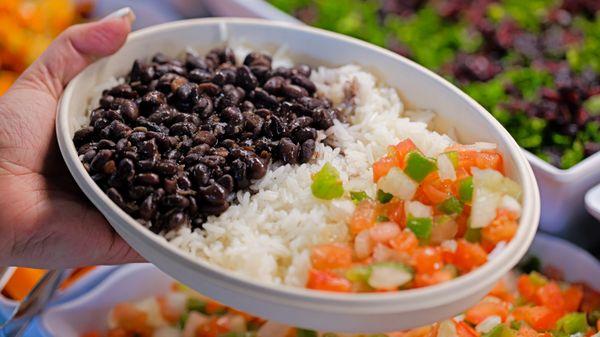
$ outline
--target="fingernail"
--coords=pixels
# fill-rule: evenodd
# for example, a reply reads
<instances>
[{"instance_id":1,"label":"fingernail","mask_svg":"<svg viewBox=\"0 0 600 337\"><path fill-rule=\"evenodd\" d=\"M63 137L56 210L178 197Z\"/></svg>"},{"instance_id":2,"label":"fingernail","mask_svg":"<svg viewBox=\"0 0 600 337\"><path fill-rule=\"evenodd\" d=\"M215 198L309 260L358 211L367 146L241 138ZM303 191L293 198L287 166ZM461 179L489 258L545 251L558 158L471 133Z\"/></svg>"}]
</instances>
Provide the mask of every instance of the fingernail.
<instances>
[{"instance_id":1,"label":"fingernail","mask_svg":"<svg viewBox=\"0 0 600 337\"><path fill-rule=\"evenodd\" d=\"M136 18L134 13L132 9L129 7L124 7L104 17L103 20L108 20L118 18L124 18L129 21L130 24L134 22Z\"/></svg>"}]
</instances>

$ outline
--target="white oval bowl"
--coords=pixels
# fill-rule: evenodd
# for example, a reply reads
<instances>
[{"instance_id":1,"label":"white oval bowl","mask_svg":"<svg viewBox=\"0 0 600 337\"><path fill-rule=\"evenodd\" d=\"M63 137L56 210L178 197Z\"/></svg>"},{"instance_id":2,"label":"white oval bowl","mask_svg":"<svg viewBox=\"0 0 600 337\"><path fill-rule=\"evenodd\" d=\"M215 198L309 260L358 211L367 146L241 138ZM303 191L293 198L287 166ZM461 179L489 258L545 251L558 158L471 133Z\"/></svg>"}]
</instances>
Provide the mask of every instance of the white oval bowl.
<instances>
[{"instance_id":1,"label":"white oval bowl","mask_svg":"<svg viewBox=\"0 0 600 337\"><path fill-rule=\"evenodd\" d=\"M75 300L50 309L42 315L41 323L44 331L48 332L50 336L77 337L88 331L105 331L107 327L107 315L110 309L118 303L139 300L166 292L173 282L171 278L149 264L125 266L111 275L101 284L83 296ZM530 254L540 257L544 266L549 265L563 272L567 281L576 282L583 282L591 286L595 284L596 290L600 290L598 282L600 278L600 262L584 250L561 239L538 233L529 251Z\"/></svg>"},{"instance_id":2,"label":"white oval bowl","mask_svg":"<svg viewBox=\"0 0 600 337\"><path fill-rule=\"evenodd\" d=\"M535 233L539 221L540 203L537 185L530 166L516 143L502 126L474 101L442 78L415 63L386 50L349 37L321 30L289 24L250 19L227 19L217 18L175 22L148 28L132 33L124 47L114 55L94 63L72 80L64 92L59 105L56 125L58 142L65 161L77 184L123 238L145 258L176 279L224 303L263 317L306 328L355 331L386 331L410 328L433 322L461 311L477 302L501 276L514 266L527 250ZM332 66L353 63L359 64L375 74L384 82L400 91L406 105L435 111L442 120L456 128L459 140L463 142L487 141L496 143L503 155L507 175L518 182L523 188L523 211L518 232L504 250L493 259L473 272L449 282L431 287L384 294L342 294L316 291L281 285L271 285L249 279L186 254L169 245L166 240L140 225L112 202L92 180L79 161L72 139L74 132L80 127L87 108L91 103L93 88L115 76L121 76L127 73L135 59L149 56L160 51L175 56L188 47L204 52L215 46L224 44L228 39L242 40L256 49L274 52L279 46L285 46L295 62Z\"/></svg>"}]
</instances>

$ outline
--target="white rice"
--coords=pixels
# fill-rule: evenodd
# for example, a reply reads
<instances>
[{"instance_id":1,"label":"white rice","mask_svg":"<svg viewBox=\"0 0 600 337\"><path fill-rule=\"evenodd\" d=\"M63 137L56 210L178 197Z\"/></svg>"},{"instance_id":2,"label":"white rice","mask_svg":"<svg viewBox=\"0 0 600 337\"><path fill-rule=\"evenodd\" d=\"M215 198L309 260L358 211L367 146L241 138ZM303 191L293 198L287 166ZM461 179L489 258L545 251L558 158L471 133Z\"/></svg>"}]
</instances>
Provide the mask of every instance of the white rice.
<instances>
[{"instance_id":1,"label":"white rice","mask_svg":"<svg viewBox=\"0 0 600 337\"><path fill-rule=\"evenodd\" d=\"M324 133L336 144L335 149L320 143L316 147L317 156L313 162L297 166L284 165L269 171L263 179L254 183L252 189L259 192L252 195L248 192L237 192L237 203L218 217L210 217L202 230L191 231L188 227L166 235L169 242L189 254L256 280L301 286L305 285L309 261L309 251L312 246L320 243L347 239L347 222L354 209L354 205L346 196L340 200L324 201L314 198L311 193L311 175L319 170L328 161L340 172L345 191L362 190L373 196L375 192L371 167L374 161L386 153L388 146L409 137L424 154L433 157L454 142L448 137L428 130L424 122L412 122L405 118L404 106L395 90L379 84L374 76L354 64L338 68L319 68L313 71L311 78L317 86L319 93L329 99L349 116L349 125L338 122ZM430 112L417 111L406 114L428 122L434 117ZM287 60L274 60L285 65Z\"/></svg>"}]
</instances>

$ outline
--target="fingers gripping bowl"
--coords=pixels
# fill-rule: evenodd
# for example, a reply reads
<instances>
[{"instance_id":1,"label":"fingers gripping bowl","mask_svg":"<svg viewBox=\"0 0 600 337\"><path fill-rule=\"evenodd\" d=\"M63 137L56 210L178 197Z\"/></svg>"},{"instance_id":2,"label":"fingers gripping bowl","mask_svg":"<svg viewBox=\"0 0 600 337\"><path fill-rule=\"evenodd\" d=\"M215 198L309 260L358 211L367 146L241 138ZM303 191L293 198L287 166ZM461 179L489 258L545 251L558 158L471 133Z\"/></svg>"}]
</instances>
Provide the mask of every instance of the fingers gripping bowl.
<instances>
[{"instance_id":1,"label":"fingers gripping bowl","mask_svg":"<svg viewBox=\"0 0 600 337\"><path fill-rule=\"evenodd\" d=\"M62 97L57 120L57 134L60 147L68 167L80 187L116 230L124 238L147 259L174 277L222 302L265 317L299 326L357 331L379 331L419 326L456 313L473 304L488 291L499 278L514 265L525 252L535 233L539 216L539 198L536 184L529 166L515 143L503 128L472 100L432 73L415 64L389 52L353 39L314 29L290 26L285 24L243 19L211 19L179 22L150 28L132 34L124 47L117 54L93 64L71 82ZM398 90L405 106L436 111L435 125L440 131L453 132L461 143L488 142L498 144L498 150L503 156L505 174L522 187L521 212L518 229L512 240L492 259L477 269L452 281L430 287L382 294L340 294L314 291L277 284L270 284L236 274L181 251L144 227L113 203L94 182L81 163L72 140L75 132L88 121L87 108L95 103L92 98L95 87L113 78L127 74L136 59L148 58L160 51L173 57L190 48L204 54L214 47L235 41L242 41L254 50L268 50L271 54L283 45L295 63L303 62L313 65L337 66L357 64L377 76L378 80Z\"/></svg>"}]
</instances>

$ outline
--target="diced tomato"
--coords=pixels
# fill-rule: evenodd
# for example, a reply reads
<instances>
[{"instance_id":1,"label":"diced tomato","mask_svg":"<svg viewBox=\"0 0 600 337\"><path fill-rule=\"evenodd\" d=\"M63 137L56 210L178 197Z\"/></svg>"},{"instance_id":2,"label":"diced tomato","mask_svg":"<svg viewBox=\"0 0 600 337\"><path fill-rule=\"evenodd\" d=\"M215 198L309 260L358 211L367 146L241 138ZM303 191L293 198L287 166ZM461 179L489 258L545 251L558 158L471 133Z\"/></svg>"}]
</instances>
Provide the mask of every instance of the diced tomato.
<instances>
[{"instance_id":1,"label":"diced tomato","mask_svg":"<svg viewBox=\"0 0 600 337\"><path fill-rule=\"evenodd\" d=\"M445 282L451 280L455 277L454 273L450 270L441 269L430 274L418 273L415 276L414 281L414 285L416 288L429 286Z\"/></svg>"},{"instance_id":2,"label":"diced tomato","mask_svg":"<svg viewBox=\"0 0 600 337\"><path fill-rule=\"evenodd\" d=\"M582 303L583 293L583 286L575 284L570 286L563 292L564 306L564 310L568 312L577 311Z\"/></svg>"},{"instance_id":3,"label":"diced tomato","mask_svg":"<svg viewBox=\"0 0 600 337\"><path fill-rule=\"evenodd\" d=\"M564 310L564 300L562 292L560 288L556 282L549 282L536 290L535 297L535 303L539 305L547 307L554 310Z\"/></svg>"},{"instance_id":4,"label":"diced tomato","mask_svg":"<svg viewBox=\"0 0 600 337\"><path fill-rule=\"evenodd\" d=\"M400 169L405 167L405 163L404 159L408 153L412 151L417 149L415 145L412 141L412 140L408 138L395 145L394 147L399 164Z\"/></svg>"},{"instance_id":5,"label":"diced tomato","mask_svg":"<svg viewBox=\"0 0 600 337\"><path fill-rule=\"evenodd\" d=\"M501 209L498 213L496 218L487 226L481 230L481 244L489 253L499 242L503 241L507 242L511 240L517 232L518 224L516 219L513 214L502 210Z\"/></svg>"},{"instance_id":6,"label":"diced tomato","mask_svg":"<svg viewBox=\"0 0 600 337\"><path fill-rule=\"evenodd\" d=\"M213 317L207 322L199 326L196 331L195 334L196 337L217 337L225 333L229 332L229 328L228 328L223 320L218 317Z\"/></svg>"},{"instance_id":7,"label":"diced tomato","mask_svg":"<svg viewBox=\"0 0 600 337\"><path fill-rule=\"evenodd\" d=\"M138 334L143 337L150 336L152 331L151 327L147 324L147 314L129 303L120 303L115 306L113 310L113 317L117 324L117 326L122 328L129 332L133 332Z\"/></svg>"},{"instance_id":8,"label":"diced tomato","mask_svg":"<svg viewBox=\"0 0 600 337\"><path fill-rule=\"evenodd\" d=\"M341 292L350 292L352 285L350 281L344 278L338 276L330 272L325 271L321 271L314 269L310 269L308 277L307 288L311 289L328 291Z\"/></svg>"},{"instance_id":9,"label":"diced tomato","mask_svg":"<svg viewBox=\"0 0 600 337\"><path fill-rule=\"evenodd\" d=\"M457 248L455 252L447 255L449 261L447 262L454 264L460 271L464 273L470 271L475 268L483 264L487 261L487 254L479 244L473 243L467 241L463 239L459 239L461 240L457 240Z\"/></svg>"},{"instance_id":10,"label":"diced tomato","mask_svg":"<svg viewBox=\"0 0 600 337\"><path fill-rule=\"evenodd\" d=\"M456 217L455 220L457 224L458 228L455 238L459 238L464 237L465 234L468 228L468 220L470 215L471 209L472 208L468 205L464 205L463 208L463 212Z\"/></svg>"},{"instance_id":11,"label":"diced tomato","mask_svg":"<svg viewBox=\"0 0 600 337\"><path fill-rule=\"evenodd\" d=\"M528 324L534 329L538 331L543 331L552 330L555 326L557 320L561 318L564 312L550 309L550 308L543 306L525 306L521 307L517 307L512 313L513 317L517 320L523 320Z\"/></svg>"},{"instance_id":12,"label":"diced tomato","mask_svg":"<svg viewBox=\"0 0 600 337\"><path fill-rule=\"evenodd\" d=\"M461 322L455 322L457 335L459 337L478 337L480 336L478 332L473 328L469 325L463 321L459 321Z\"/></svg>"},{"instance_id":13,"label":"diced tomato","mask_svg":"<svg viewBox=\"0 0 600 337\"><path fill-rule=\"evenodd\" d=\"M406 224L405 214L404 207L404 202L401 200L393 200L385 204L380 204L381 210L380 212L388 217L392 221L398 224L401 228L405 228Z\"/></svg>"},{"instance_id":14,"label":"diced tomato","mask_svg":"<svg viewBox=\"0 0 600 337\"><path fill-rule=\"evenodd\" d=\"M414 263L417 273L431 274L441 269L444 265L441 248L437 247L425 246L427 247L421 247L416 249L413 255Z\"/></svg>"},{"instance_id":15,"label":"diced tomato","mask_svg":"<svg viewBox=\"0 0 600 337\"><path fill-rule=\"evenodd\" d=\"M503 302L498 302L486 301L484 300L466 311L465 316L465 320L475 325L479 324L487 318L491 316L498 316L504 321L508 315L509 310L507 305Z\"/></svg>"},{"instance_id":16,"label":"diced tomato","mask_svg":"<svg viewBox=\"0 0 600 337\"><path fill-rule=\"evenodd\" d=\"M374 201L370 200L362 200L357 206L349 221L349 224L348 224L351 234L356 235L362 231L370 228L374 226L376 218L376 205Z\"/></svg>"},{"instance_id":17,"label":"diced tomato","mask_svg":"<svg viewBox=\"0 0 600 337\"><path fill-rule=\"evenodd\" d=\"M427 198L430 203L428 204L439 204L445 201L448 197L452 195L452 182L448 181L443 181L440 179L438 171L434 171L426 176L422 182L419 188L422 192Z\"/></svg>"},{"instance_id":18,"label":"diced tomato","mask_svg":"<svg viewBox=\"0 0 600 337\"><path fill-rule=\"evenodd\" d=\"M385 176L389 172L392 167L397 167L401 165L396 157L383 157L374 163L372 168L373 170L373 179L376 183L381 177Z\"/></svg>"},{"instance_id":19,"label":"diced tomato","mask_svg":"<svg viewBox=\"0 0 600 337\"><path fill-rule=\"evenodd\" d=\"M205 310L207 314L217 314L222 312L227 309L227 307L220 303L214 300L208 300L205 306Z\"/></svg>"},{"instance_id":20,"label":"diced tomato","mask_svg":"<svg viewBox=\"0 0 600 337\"><path fill-rule=\"evenodd\" d=\"M535 300L535 295L537 291L541 286L534 283L528 275L524 274L519 276L517 283L517 287L520 295L528 301L533 303Z\"/></svg>"},{"instance_id":21,"label":"diced tomato","mask_svg":"<svg viewBox=\"0 0 600 337\"><path fill-rule=\"evenodd\" d=\"M503 160L501 154L496 151L486 151L464 150L458 150L458 166L470 172L472 167L476 167L480 169L493 169L503 173Z\"/></svg>"},{"instance_id":22,"label":"diced tomato","mask_svg":"<svg viewBox=\"0 0 600 337\"><path fill-rule=\"evenodd\" d=\"M398 252L403 253L412 254L417 248L419 244L418 239L415 234L411 231L406 230L401 232L401 233L389 242L391 248Z\"/></svg>"},{"instance_id":23,"label":"diced tomato","mask_svg":"<svg viewBox=\"0 0 600 337\"><path fill-rule=\"evenodd\" d=\"M490 291L489 295L499 298L504 301L509 303L513 303L514 299L514 296L510 291L506 285L505 279L504 281L503 279L496 283L496 284L492 290Z\"/></svg>"},{"instance_id":24,"label":"diced tomato","mask_svg":"<svg viewBox=\"0 0 600 337\"><path fill-rule=\"evenodd\" d=\"M323 244L314 247L311 252L311 260L312 266L316 269L323 270L347 268L352 265L352 249L348 246L342 243L332 243L330 244Z\"/></svg>"}]
</instances>

